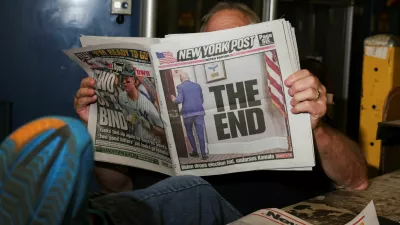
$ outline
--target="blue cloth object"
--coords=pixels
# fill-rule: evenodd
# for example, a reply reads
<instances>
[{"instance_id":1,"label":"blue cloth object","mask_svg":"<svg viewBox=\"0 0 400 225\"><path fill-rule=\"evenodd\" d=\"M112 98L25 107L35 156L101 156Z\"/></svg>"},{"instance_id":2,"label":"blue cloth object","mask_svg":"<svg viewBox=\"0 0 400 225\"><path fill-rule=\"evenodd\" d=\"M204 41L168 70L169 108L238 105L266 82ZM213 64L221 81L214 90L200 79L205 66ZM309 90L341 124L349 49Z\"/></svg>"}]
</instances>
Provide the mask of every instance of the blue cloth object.
<instances>
[{"instance_id":1,"label":"blue cloth object","mask_svg":"<svg viewBox=\"0 0 400 225\"><path fill-rule=\"evenodd\" d=\"M203 97L202 90L199 84L186 80L177 86L177 89L178 95L177 95L175 103L182 104L182 114L183 118L184 118L201 115L205 115L205 112L203 106Z\"/></svg>"}]
</instances>

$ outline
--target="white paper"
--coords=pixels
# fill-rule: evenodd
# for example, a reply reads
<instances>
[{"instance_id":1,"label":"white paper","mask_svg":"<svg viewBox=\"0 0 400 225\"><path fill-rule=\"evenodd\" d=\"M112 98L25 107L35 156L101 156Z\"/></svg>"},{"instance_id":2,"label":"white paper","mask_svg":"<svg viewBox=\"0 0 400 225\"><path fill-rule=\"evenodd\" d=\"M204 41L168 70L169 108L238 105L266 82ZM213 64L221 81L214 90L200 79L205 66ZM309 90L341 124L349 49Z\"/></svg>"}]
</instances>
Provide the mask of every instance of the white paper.
<instances>
[{"instance_id":1,"label":"white paper","mask_svg":"<svg viewBox=\"0 0 400 225\"><path fill-rule=\"evenodd\" d=\"M377 216L375 207L373 201L371 201L361 213L356 216L353 220L346 224L347 225L379 225L378 217Z\"/></svg>"},{"instance_id":2,"label":"white paper","mask_svg":"<svg viewBox=\"0 0 400 225\"><path fill-rule=\"evenodd\" d=\"M285 103L291 100L287 88L282 81L298 69L298 62L290 25L283 20L277 20L268 23L264 23L227 30L205 33L182 35L169 35L157 45L152 45L151 49L155 69L158 81L159 89L163 88L162 82L174 85L175 89L160 93L160 101L163 109L162 118L170 124L171 110L170 94L178 92L178 86L181 82L178 77L168 81L166 75L178 70L182 73L186 73L190 78L190 82L197 84L201 87L204 99L203 105L205 113L204 119L206 142L205 152L220 160L213 161L178 157L178 151L171 151L177 174L208 175L231 173L240 171L278 169L286 170L292 168L308 170L315 165L311 128L308 114L293 115L290 111L291 105ZM265 117L265 126L271 128L260 134L237 137L239 132L235 132L231 138L225 139L216 128L224 124L218 124L215 116L221 112L238 113L238 106L234 111L229 104L225 104L220 110L216 104L216 94L209 89L216 86L220 87L235 84L253 79L257 81L259 94L255 100L260 101L260 107ZM228 52L224 52L223 45L227 48L229 42L238 42L245 40L252 42L252 46L244 50L238 49ZM168 126L167 138L172 149L177 149L182 141L174 142L182 136ZM262 85L270 82L266 76L267 72L283 90L282 96L276 86ZM278 74L266 64L266 59L275 60L275 66L280 70ZM277 107L271 103L272 96L277 96L277 101L284 102L284 108ZM222 102L229 102L228 92L223 92L221 96ZM214 74L215 81L212 81L211 73L214 67L219 68L218 74ZM288 149L290 143L293 150L279 152L279 149ZM205 54L207 49L218 53L214 54ZM287 113L287 119L280 117L281 113ZM190 147L190 141L183 141ZM163 53L168 53L168 57L164 57ZM230 156L242 153L242 156ZM232 86L236 91L239 86ZM180 123L184 123L183 115ZM163 61L157 60L161 57ZM270 154L261 154L266 152Z\"/></svg>"}]
</instances>

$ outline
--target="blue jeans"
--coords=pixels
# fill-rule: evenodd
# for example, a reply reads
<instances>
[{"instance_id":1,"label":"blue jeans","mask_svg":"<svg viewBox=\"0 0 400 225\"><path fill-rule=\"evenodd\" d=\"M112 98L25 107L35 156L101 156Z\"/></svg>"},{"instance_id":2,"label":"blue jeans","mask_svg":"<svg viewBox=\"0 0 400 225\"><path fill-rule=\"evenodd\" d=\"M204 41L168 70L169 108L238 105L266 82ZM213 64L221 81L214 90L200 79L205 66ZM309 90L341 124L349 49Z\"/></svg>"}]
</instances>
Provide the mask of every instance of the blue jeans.
<instances>
[{"instance_id":1,"label":"blue jeans","mask_svg":"<svg viewBox=\"0 0 400 225\"><path fill-rule=\"evenodd\" d=\"M200 116L195 116L184 118L184 123L187 135L190 143L193 150L193 152L197 152L197 149L195 139L193 133L193 125L194 123L199 142L201 154L204 156L206 155L205 150L205 146L204 127L204 116L202 115L198 115Z\"/></svg>"},{"instance_id":2,"label":"blue jeans","mask_svg":"<svg viewBox=\"0 0 400 225\"><path fill-rule=\"evenodd\" d=\"M178 176L166 179L145 189L129 192L105 195L91 200L90 204L93 209L100 210L107 213L110 219L114 225L162 225L204 225L217 224L224 225L232 222L242 217L240 213L229 203L222 198L206 181L201 178L193 176Z\"/></svg>"}]
</instances>

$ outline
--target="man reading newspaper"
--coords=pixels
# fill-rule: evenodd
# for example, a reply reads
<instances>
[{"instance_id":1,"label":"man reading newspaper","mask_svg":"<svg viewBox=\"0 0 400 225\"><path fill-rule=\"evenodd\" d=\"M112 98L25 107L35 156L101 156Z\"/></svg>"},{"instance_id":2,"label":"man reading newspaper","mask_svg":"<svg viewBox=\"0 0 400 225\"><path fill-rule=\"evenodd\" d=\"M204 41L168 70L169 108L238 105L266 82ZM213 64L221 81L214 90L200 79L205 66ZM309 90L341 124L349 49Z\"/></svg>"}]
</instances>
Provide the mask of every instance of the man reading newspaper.
<instances>
[{"instance_id":1,"label":"man reading newspaper","mask_svg":"<svg viewBox=\"0 0 400 225\"><path fill-rule=\"evenodd\" d=\"M326 89L310 71L303 70L295 73L285 80L285 85L289 87L289 93L293 98L291 103L293 113L310 113L317 152L318 161L322 170L315 169L311 172L278 171L262 171L241 173L211 177L207 177L208 181L216 188L243 213L249 213L258 209L272 206L278 207L308 198L318 193L328 191L330 184L327 177L337 186L354 190L367 188L366 166L364 157L356 144L338 132L321 122L321 118L326 114ZM228 220L221 220L210 215L215 215L230 219L238 217L235 212L228 204L220 202L221 198L216 196L217 202L210 201L205 205L191 199L204 200L178 190L192 190L199 194L201 187L206 186L200 178L187 177L185 181L174 178L163 181L147 189L131 192L135 186L131 179L135 174L130 172L131 168L117 168L112 165L96 166L96 176L104 191L115 192L123 192L125 193L100 197L104 202L113 202L114 205L104 203L101 208L109 213L112 221L120 221L122 217L127 221L119 223L133 223L146 214L143 210L149 213L156 208L151 217L155 217L165 222L164 224L181 224L175 220L175 215L182 217L190 224L203 224L205 220L204 216L214 220L218 224L226 224ZM220 3L205 17L202 32L206 32L233 28L259 22L258 16L244 5L233 3ZM88 122L89 105L97 101L94 89L95 81L90 78L84 78L75 98L75 109L83 121ZM208 214L203 212L201 207L208 207L208 203L212 204L211 209L217 206L222 212ZM149 198L149 192L154 193L154 189L169 189L168 196L163 194ZM177 200L176 207L163 204L165 197ZM152 201L145 207L136 206L138 195L141 200ZM114 213L117 205L125 209ZM172 196L181 194L181 198ZM199 208L193 207L195 203ZM191 218L194 222L188 222Z\"/></svg>"}]
</instances>

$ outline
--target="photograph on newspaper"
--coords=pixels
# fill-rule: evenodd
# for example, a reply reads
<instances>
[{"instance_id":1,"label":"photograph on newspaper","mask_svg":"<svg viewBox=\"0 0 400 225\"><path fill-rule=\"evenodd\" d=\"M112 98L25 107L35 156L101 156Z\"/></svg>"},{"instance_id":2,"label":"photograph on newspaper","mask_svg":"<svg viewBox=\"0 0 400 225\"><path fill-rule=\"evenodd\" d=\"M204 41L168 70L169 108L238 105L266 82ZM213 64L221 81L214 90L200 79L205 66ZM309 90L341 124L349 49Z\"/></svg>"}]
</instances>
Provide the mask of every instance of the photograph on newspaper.
<instances>
[{"instance_id":1,"label":"photograph on newspaper","mask_svg":"<svg viewBox=\"0 0 400 225\"><path fill-rule=\"evenodd\" d=\"M309 118L288 113L290 105L283 75L288 76L293 72L282 27L280 32L264 32L248 27L235 29L237 32L224 31L227 36L212 34L206 39L183 42L176 45L172 42L156 46L151 50L160 86L160 99L163 103L164 119L169 121L167 136L172 147L171 152L178 174L187 170L191 174L213 174L252 170L259 168L284 168L313 166L313 149ZM293 150L293 137L297 138L297 152ZM208 172L193 172L196 170L203 170ZM239 29L248 30L239 33ZM282 61L287 64L282 68ZM299 145L300 138L303 143Z\"/></svg>"},{"instance_id":2,"label":"photograph on newspaper","mask_svg":"<svg viewBox=\"0 0 400 225\"><path fill-rule=\"evenodd\" d=\"M173 135L180 142L175 144L182 170L192 169L196 164L214 162L218 165L225 161L228 166L230 162L267 160L283 158L293 158L293 154L288 133L288 126L285 97L283 93L281 73L275 50L241 57L193 66L176 68L160 71L161 79Z\"/></svg>"},{"instance_id":3,"label":"photograph on newspaper","mask_svg":"<svg viewBox=\"0 0 400 225\"><path fill-rule=\"evenodd\" d=\"M81 49L73 54L81 63L96 81L95 92L98 98L96 104L91 105L88 127L94 141L96 153L96 160L141 167L165 173L165 169L159 168L154 169L152 166L168 168L167 173L172 175L172 165L165 133L164 124L161 118L158 96L158 92L150 57L147 51L129 48L115 48L116 44L112 44L111 47L103 46L103 48L96 46Z\"/></svg>"}]
</instances>

